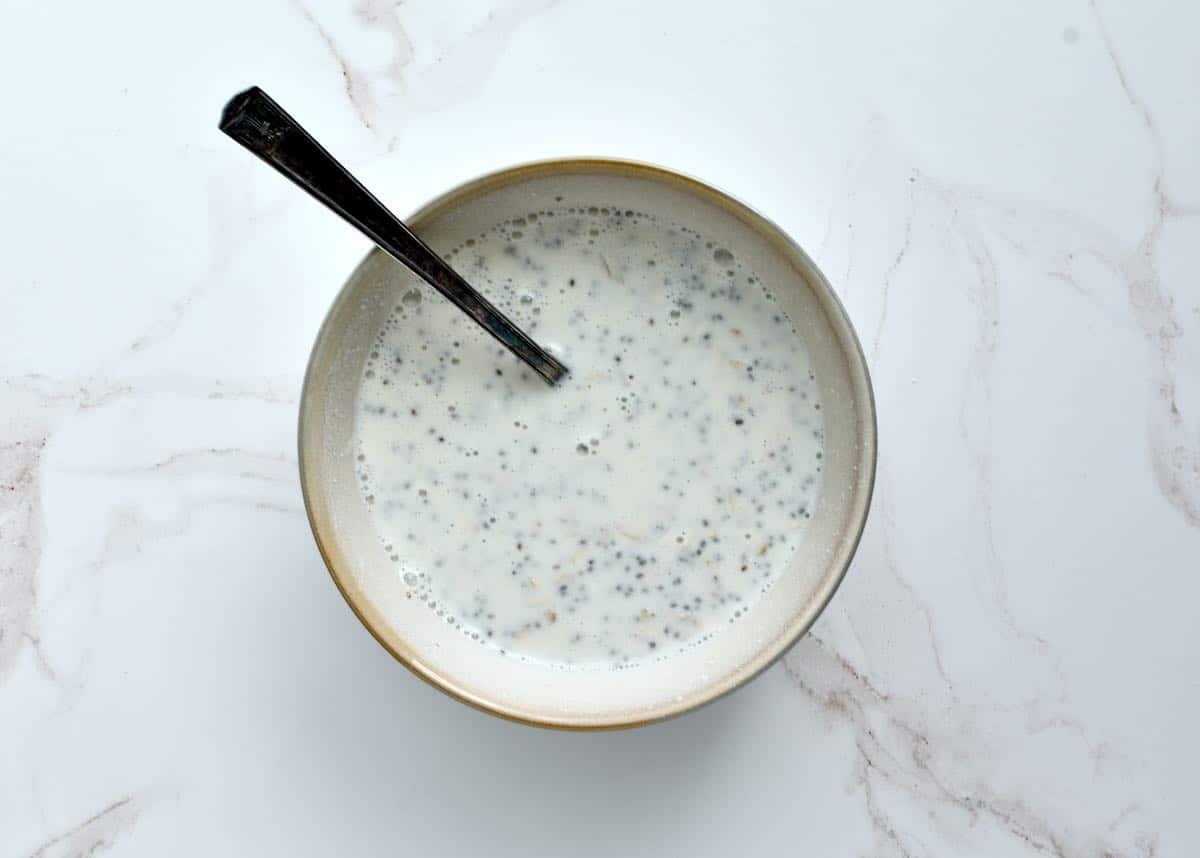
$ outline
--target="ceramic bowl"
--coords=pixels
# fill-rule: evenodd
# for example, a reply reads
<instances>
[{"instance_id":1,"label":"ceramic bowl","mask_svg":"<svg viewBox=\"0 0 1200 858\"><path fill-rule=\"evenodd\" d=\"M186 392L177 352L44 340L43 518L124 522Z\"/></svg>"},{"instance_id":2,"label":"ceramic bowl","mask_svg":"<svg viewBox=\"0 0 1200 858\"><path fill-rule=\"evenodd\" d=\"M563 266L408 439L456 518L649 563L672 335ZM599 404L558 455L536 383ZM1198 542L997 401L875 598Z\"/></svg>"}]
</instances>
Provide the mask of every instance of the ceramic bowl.
<instances>
[{"instance_id":1,"label":"ceramic bowl","mask_svg":"<svg viewBox=\"0 0 1200 858\"><path fill-rule=\"evenodd\" d=\"M875 475L876 427L872 390L864 357L849 319L826 279L807 255L775 225L745 205L706 184L656 166L603 159L572 159L536 163L503 170L461 185L425 206L406 222L436 249L445 250L507 218L560 205L558 199L633 209L678 222L721 241L769 287L805 339L822 397L826 441L823 482L806 536L788 569L741 619L702 644L665 659L624 670L567 670L504 656L449 627L420 601L403 598L403 583L381 548L355 477L353 434L356 397L368 352L397 298L416 281L405 269L377 249L370 252L344 285L318 334L307 371L300 410L299 457L303 493L314 536L335 583L361 622L394 657L427 682L468 704L508 719L547 727L595 729L635 726L682 714L731 691L773 663L814 623L847 572L866 520Z\"/></svg>"}]
</instances>

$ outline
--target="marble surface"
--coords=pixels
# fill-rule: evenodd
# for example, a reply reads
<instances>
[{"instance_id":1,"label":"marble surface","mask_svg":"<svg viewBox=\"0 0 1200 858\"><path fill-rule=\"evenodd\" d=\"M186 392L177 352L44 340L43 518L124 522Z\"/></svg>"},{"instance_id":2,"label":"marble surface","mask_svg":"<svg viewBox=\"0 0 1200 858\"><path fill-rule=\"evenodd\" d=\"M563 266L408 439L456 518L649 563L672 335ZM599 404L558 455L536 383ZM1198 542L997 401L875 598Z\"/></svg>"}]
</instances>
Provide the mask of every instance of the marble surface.
<instances>
[{"instance_id":1,"label":"marble surface","mask_svg":"<svg viewBox=\"0 0 1200 858\"><path fill-rule=\"evenodd\" d=\"M5 274L0 296L0 855L587 855L1176 856L1200 851L1194 811L1200 636L1200 158L1198 5L1184 2L908 3L347 0L198 4L7 4L0 20L6 120L0 140ZM366 242L215 132L222 101L248 83L263 84L400 212L481 171L562 154L608 154L660 162L725 187L772 217L809 249L843 296L873 367L882 436L878 489L863 545L844 586L810 635L750 687L684 719L633 732L578 736L522 728L470 711L414 679L373 642L339 598L312 544L300 501L294 440L298 390L316 326Z\"/></svg>"}]
</instances>

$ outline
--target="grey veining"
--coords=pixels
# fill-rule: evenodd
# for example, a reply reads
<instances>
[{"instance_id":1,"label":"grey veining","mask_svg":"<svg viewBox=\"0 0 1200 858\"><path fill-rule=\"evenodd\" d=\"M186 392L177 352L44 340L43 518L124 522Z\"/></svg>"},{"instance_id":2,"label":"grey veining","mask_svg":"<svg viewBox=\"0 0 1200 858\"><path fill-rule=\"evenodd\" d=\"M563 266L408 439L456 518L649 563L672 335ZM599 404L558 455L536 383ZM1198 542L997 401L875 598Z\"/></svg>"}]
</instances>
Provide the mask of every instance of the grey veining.
<instances>
[{"instance_id":1,"label":"grey veining","mask_svg":"<svg viewBox=\"0 0 1200 858\"><path fill-rule=\"evenodd\" d=\"M732 852L904 856L1174 856L1197 852L1194 816L1197 561L1200 551L1200 191L1195 4L870 4L672 4L303 0L237 6L220 0L184 15L170 6L31 5L0 11L0 64L11 82L8 109L22 120L0 140L6 263L0 322L0 855L219 855L246 850L391 855L399 842L416 854L726 855ZM484 170L544 156L602 153L660 162L722 186L767 213L811 252L843 298L871 359L880 416L881 458L875 505L854 567L813 634L745 690L685 718L637 732L575 737L524 730L468 711L398 670L342 605L309 538L295 470L295 402L311 340L338 286L367 249L209 132L212 105L266 71L283 98L304 97L323 132L401 212ZM56 204L78 218L75 254L48 228L47 181ZM133 146L132 129L153 122L156 146Z\"/></svg>"}]
</instances>

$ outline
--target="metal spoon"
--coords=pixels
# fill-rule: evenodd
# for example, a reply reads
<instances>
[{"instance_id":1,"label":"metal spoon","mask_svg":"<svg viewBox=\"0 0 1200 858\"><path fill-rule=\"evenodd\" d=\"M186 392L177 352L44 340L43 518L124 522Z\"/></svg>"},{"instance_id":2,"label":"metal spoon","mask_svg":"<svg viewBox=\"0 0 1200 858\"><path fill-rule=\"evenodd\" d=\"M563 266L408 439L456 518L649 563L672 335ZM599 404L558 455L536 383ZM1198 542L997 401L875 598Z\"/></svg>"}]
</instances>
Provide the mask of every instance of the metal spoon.
<instances>
[{"instance_id":1,"label":"metal spoon","mask_svg":"<svg viewBox=\"0 0 1200 858\"><path fill-rule=\"evenodd\" d=\"M363 233L379 247L428 282L552 385L566 375L568 369L531 339L464 280L448 264L389 211L282 108L257 86L232 97L222 112L219 129L261 158Z\"/></svg>"}]
</instances>

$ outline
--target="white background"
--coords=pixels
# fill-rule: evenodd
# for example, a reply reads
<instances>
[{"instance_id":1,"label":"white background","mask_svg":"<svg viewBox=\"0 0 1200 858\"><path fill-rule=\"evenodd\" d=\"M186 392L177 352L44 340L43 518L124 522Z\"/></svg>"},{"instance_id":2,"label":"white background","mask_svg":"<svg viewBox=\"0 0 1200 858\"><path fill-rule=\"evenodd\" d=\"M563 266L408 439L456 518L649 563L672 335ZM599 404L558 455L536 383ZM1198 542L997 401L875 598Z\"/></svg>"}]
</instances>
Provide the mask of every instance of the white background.
<instances>
[{"instance_id":1,"label":"white background","mask_svg":"<svg viewBox=\"0 0 1200 858\"><path fill-rule=\"evenodd\" d=\"M1200 6L1186 2L874 3L362 0L174 3L16 3L0 11L2 285L0 289L0 855L609 855L1188 856L1200 849L1195 813L1200 573L1200 51ZM476 174L536 157L608 154L658 162L714 183L760 208L810 251L845 300L871 362L879 405L881 454L876 500L860 553L841 591L808 638L752 685L697 714L637 732L572 736L519 727L470 711L409 676L358 625L323 570L301 508L294 443L297 397L311 339L338 286L367 248L364 240L215 131L222 102L249 83L262 84L400 213Z\"/></svg>"}]
</instances>

